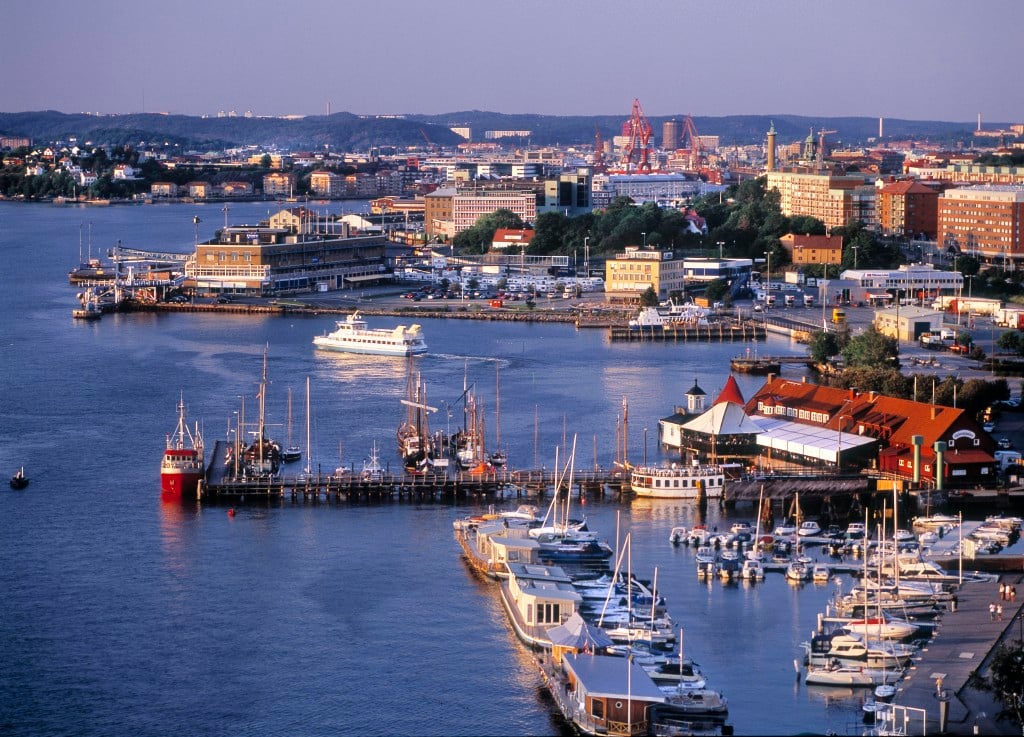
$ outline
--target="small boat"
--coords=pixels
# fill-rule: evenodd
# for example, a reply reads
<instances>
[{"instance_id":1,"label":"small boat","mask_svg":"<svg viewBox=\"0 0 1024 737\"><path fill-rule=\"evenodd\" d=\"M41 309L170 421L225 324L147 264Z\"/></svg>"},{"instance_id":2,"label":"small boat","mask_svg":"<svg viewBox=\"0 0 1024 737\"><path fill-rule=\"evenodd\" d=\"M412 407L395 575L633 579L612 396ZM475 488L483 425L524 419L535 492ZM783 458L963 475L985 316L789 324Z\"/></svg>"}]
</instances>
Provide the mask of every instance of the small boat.
<instances>
[{"instance_id":1,"label":"small boat","mask_svg":"<svg viewBox=\"0 0 1024 737\"><path fill-rule=\"evenodd\" d=\"M786 569L785 576L790 582L802 582L810 580L812 573L811 568L803 562L798 560L795 560L790 562Z\"/></svg>"},{"instance_id":2,"label":"small boat","mask_svg":"<svg viewBox=\"0 0 1024 737\"><path fill-rule=\"evenodd\" d=\"M395 356L419 355L427 352L427 345L423 337L420 325L400 326L390 329L370 329L357 310L343 321L337 321L335 331L314 337L313 342L316 347L327 350L360 354Z\"/></svg>"},{"instance_id":3,"label":"small boat","mask_svg":"<svg viewBox=\"0 0 1024 737\"><path fill-rule=\"evenodd\" d=\"M91 321L100 319L102 316L102 310L98 302L92 299L86 299L80 307L72 309L72 317L77 320Z\"/></svg>"},{"instance_id":4,"label":"small boat","mask_svg":"<svg viewBox=\"0 0 1024 737\"><path fill-rule=\"evenodd\" d=\"M288 444L280 453L280 458L283 463L292 463L301 460L303 450L292 442L292 392L290 387L288 393ZM308 397L307 399L307 418L308 416Z\"/></svg>"},{"instance_id":5,"label":"small boat","mask_svg":"<svg viewBox=\"0 0 1024 737\"><path fill-rule=\"evenodd\" d=\"M812 580L816 583L828 583L831 573L831 572L828 566L823 564L817 564L813 566L812 573Z\"/></svg>"},{"instance_id":6,"label":"small boat","mask_svg":"<svg viewBox=\"0 0 1024 737\"><path fill-rule=\"evenodd\" d=\"M874 637L884 640L901 640L911 637L918 629L918 625L899 619L882 616L877 616L849 620L842 625L843 629L849 632L867 637Z\"/></svg>"},{"instance_id":7,"label":"small boat","mask_svg":"<svg viewBox=\"0 0 1024 737\"><path fill-rule=\"evenodd\" d=\"M764 358L737 356L730 359L730 367L732 371L739 373L760 375L777 374L781 372L781 364L779 360L771 358Z\"/></svg>"},{"instance_id":8,"label":"small boat","mask_svg":"<svg viewBox=\"0 0 1024 737\"><path fill-rule=\"evenodd\" d=\"M748 557L744 560L740 575L743 579L749 581L759 581L763 580L765 576L764 567L760 559L756 558Z\"/></svg>"},{"instance_id":9,"label":"small boat","mask_svg":"<svg viewBox=\"0 0 1024 737\"><path fill-rule=\"evenodd\" d=\"M803 537L811 537L820 535L822 531L819 523L813 520L807 520L801 524L797 531L797 535Z\"/></svg>"},{"instance_id":10,"label":"small boat","mask_svg":"<svg viewBox=\"0 0 1024 737\"><path fill-rule=\"evenodd\" d=\"M672 527L669 538L669 542L676 547L677 545L687 543L689 535L688 529L684 526Z\"/></svg>"},{"instance_id":11,"label":"small boat","mask_svg":"<svg viewBox=\"0 0 1024 737\"><path fill-rule=\"evenodd\" d=\"M10 486L12 489L19 490L26 488L29 483L29 479L25 474L23 466L10 478Z\"/></svg>"}]
</instances>

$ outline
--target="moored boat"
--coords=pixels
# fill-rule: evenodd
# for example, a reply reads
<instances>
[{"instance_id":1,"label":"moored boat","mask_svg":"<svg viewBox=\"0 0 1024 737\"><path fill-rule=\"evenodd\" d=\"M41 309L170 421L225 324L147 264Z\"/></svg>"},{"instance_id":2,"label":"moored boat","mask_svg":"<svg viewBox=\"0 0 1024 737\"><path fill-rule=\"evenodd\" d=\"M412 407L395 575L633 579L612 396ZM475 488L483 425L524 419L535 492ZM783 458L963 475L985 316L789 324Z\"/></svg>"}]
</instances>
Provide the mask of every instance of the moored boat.
<instances>
[{"instance_id":1,"label":"moored boat","mask_svg":"<svg viewBox=\"0 0 1024 737\"><path fill-rule=\"evenodd\" d=\"M173 497L194 496L199 482L204 474L204 451L202 438L197 426L194 432L187 427L185 420L185 406L182 397L178 406L179 414L177 427L173 433L168 435L161 463L161 490L163 495Z\"/></svg>"},{"instance_id":2,"label":"moored boat","mask_svg":"<svg viewBox=\"0 0 1024 737\"><path fill-rule=\"evenodd\" d=\"M399 326L392 329L370 329L357 310L343 321L337 321L335 330L313 338L313 342L316 347L327 350L350 353L392 356L406 356L427 353L427 345L424 339L419 325Z\"/></svg>"},{"instance_id":3,"label":"moored boat","mask_svg":"<svg viewBox=\"0 0 1024 737\"><path fill-rule=\"evenodd\" d=\"M694 464L689 465L673 464L669 466L639 466L632 469L630 479L630 485L633 492L640 497L678 499L719 498L723 496L725 485L725 473L721 466Z\"/></svg>"}]
</instances>

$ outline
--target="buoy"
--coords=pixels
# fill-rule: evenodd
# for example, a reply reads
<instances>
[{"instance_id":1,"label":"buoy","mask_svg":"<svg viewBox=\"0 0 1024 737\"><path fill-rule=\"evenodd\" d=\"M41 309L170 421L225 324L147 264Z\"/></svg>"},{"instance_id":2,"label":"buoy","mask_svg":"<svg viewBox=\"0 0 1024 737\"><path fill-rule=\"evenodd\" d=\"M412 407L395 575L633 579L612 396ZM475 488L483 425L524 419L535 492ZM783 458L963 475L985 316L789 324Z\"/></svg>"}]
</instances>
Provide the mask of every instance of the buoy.
<instances>
[{"instance_id":1,"label":"buoy","mask_svg":"<svg viewBox=\"0 0 1024 737\"><path fill-rule=\"evenodd\" d=\"M228 508L227 513L228 517L233 517L235 516L235 512L234 508Z\"/></svg>"}]
</instances>

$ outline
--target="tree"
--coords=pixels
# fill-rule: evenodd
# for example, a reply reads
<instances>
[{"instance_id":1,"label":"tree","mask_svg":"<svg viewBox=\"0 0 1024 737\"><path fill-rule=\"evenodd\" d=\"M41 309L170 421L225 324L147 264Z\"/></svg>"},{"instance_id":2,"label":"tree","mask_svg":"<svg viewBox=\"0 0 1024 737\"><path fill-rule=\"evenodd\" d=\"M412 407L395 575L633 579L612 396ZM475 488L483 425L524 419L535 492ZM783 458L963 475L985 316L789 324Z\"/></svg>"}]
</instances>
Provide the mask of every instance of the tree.
<instances>
[{"instance_id":1,"label":"tree","mask_svg":"<svg viewBox=\"0 0 1024 737\"><path fill-rule=\"evenodd\" d=\"M659 297L651 285L640 295L640 304L642 307L655 306L659 305Z\"/></svg>"},{"instance_id":2,"label":"tree","mask_svg":"<svg viewBox=\"0 0 1024 737\"><path fill-rule=\"evenodd\" d=\"M1005 643L999 645L991 661L989 682L993 691L1005 708L997 715L1001 719L1015 720L1019 726L1024 726L1024 642L1017 640L1009 644Z\"/></svg>"},{"instance_id":3,"label":"tree","mask_svg":"<svg viewBox=\"0 0 1024 737\"><path fill-rule=\"evenodd\" d=\"M898 355L898 348L896 340L882 334L874 326L870 326L862 334L852 337L841 352L848 367L860 366L869 367L893 367Z\"/></svg>"},{"instance_id":4,"label":"tree","mask_svg":"<svg viewBox=\"0 0 1024 737\"><path fill-rule=\"evenodd\" d=\"M824 363L830 358L840 353L842 347L836 333L821 331L812 332L808 345L809 356L814 363Z\"/></svg>"}]
</instances>

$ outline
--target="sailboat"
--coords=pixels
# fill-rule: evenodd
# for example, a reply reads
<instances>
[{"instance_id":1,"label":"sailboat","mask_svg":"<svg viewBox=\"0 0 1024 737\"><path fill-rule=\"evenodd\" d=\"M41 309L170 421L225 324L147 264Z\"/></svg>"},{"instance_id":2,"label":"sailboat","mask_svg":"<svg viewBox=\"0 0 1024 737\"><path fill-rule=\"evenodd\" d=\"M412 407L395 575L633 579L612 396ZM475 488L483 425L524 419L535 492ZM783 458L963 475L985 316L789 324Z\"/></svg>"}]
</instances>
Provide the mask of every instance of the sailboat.
<instances>
[{"instance_id":1,"label":"sailboat","mask_svg":"<svg viewBox=\"0 0 1024 737\"><path fill-rule=\"evenodd\" d=\"M427 405L425 385L417 372L414 376L412 369L412 359L410 358L408 373L408 381L407 398L400 401L407 407L407 419L400 425L397 432L398 448L405 470L411 473L422 473L427 470L434 455L432 441L427 422L428 413L437 411L437 408Z\"/></svg>"},{"instance_id":2,"label":"sailboat","mask_svg":"<svg viewBox=\"0 0 1024 737\"><path fill-rule=\"evenodd\" d=\"M763 580L765 576L761 546L760 533L763 516L763 494L764 488L762 483L759 495L758 515L752 549L745 553L740 574L744 580L753 581Z\"/></svg>"},{"instance_id":3,"label":"sailboat","mask_svg":"<svg viewBox=\"0 0 1024 737\"><path fill-rule=\"evenodd\" d=\"M501 444L500 419L500 395L499 370L496 365L496 380L495 409L496 431L495 435L496 445L496 450L489 454L488 460L491 465L498 468L506 466L507 458Z\"/></svg>"},{"instance_id":4,"label":"sailboat","mask_svg":"<svg viewBox=\"0 0 1024 737\"><path fill-rule=\"evenodd\" d=\"M254 439L243 451L242 458L244 465L244 471L247 476L255 478L267 478L276 476L279 471L281 460L281 453L279 444L266 436L265 407L267 380L267 353L265 349L263 361L263 371L258 394L259 404L259 414L257 430Z\"/></svg>"},{"instance_id":5,"label":"sailboat","mask_svg":"<svg viewBox=\"0 0 1024 737\"><path fill-rule=\"evenodd\" d=\"M300 460L302 456L302 450L292 442L292 391L289 386L288 393L288 444L286 448L281 451L281 460L285 463L292 463Z\"/></svg>"}]
</instances>

